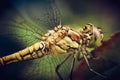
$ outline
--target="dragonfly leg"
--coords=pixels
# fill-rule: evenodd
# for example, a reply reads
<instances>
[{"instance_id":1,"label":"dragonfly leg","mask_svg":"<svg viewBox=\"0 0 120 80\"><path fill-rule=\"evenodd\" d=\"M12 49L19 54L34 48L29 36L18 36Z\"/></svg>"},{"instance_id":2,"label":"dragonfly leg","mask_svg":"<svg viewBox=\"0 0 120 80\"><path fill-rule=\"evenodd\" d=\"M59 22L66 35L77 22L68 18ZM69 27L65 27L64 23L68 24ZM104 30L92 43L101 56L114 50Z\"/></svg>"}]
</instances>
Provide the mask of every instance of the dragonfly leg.
<instances>
[{"instance_id":1,"label":"dragonfly leg","mask_svg":"<svg viewBox=\"0 0 120 80\"><path fill-rule=\"evenodd\" d=\"M89 69L89 70L98 75L104 78L105 78L107 77L97 72L93 69L91 67L87 57L85 54L86 53L80 52L82 53L87 65ZM87 52L88 52L86 49L84 50Z\"/></svg>"},{"instance_id":2,"label":"dragonfly leg","mask_svg":"<svg viewBox=\"0 0 120 80\"><path fill-rule=\"evenodd\" d=\"M69 54L61 63L57 65L56 70L55 70L57 74L60 79L60 80L64 80L63 79L58 70L59 70L59 69L64 63L67 59L69 59L72 54Z\"/></svg>"},{"instance_id":3,"label":"dragonfly leg","mask_svg":"<svg viewBox=\"0 0 120 80\"><path fill-rule=\"evenodd\" d=\"M81 56L80 55L82 51L82 50L79 46L77 56L77 60L79 61L84 58Z\"/></svg>"},{"instance_id":4,"label":"dragonfly leg","mask_svg":"<svg viewBox=\"0 0 120 80\"><path fill-rule=\"evenodd\" d=\"M73 56L73 58L71 66L70 78L70 80L72 80L72 76L74 68L75 60L75 56Z\"/></svg>"}]
</instances>

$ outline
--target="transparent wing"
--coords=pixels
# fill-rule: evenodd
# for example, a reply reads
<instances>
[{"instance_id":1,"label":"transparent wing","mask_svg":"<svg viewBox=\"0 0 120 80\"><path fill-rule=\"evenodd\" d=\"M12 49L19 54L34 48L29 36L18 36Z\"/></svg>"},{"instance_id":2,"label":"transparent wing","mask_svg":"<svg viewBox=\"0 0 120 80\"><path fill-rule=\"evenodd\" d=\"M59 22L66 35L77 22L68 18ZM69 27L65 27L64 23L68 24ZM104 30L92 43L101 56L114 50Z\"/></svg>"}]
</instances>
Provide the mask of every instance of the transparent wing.
<instances>
[{"instance_id":1,"label":"transparent wing","mask_svg":"<svg viewBox=\"0 0 120 80\"><path fill-rule=\"evenodd\" d=\"M60 16L59 12L56 7L53 0L28 0L20 1L22 0L17 0L15 1L10 3L11 5L9 10L3 11L5 13L0 17L2 17L0 23L0 38L0 46L0 56L2 56L15 52L24 48L36 42L41 40L41 36L43 36L46 32L59 24L60 24ZM65 55L60 55L56 53L56 55L49 53L52 55L48 55L42 58L33 60L31 61L27 61L19 63L12 64L10 65L6 65L8 66L7 68L5 67L2 69L0 69L0 78L7 79L11 78L12 79L25 79L34 80L38 79L45 80L52 79L50 80L55 80L59 79L55 71L56 66L63 60L66 55L67 57L66 53ZM68 67L71 65L67 66L68 62L61 68L61 73L63 77L68 77L69 73Z\"/></svg>"},{"instance_id":2,"label":"transparent wing","mask_svg":"<svg viewBox=\"0 0 120 80\"><path fill-rule=\"evenodd\" d=\"M40 59L36 59L36 60L29 62L31 61L27 62L23 62L26 64L24 64L24 68L20 69L23 71L21 71L21 75L19 76L23 76L20 78L24 79L37 80L37 79L44 80L50 80L48 79L53 80L60 80L58 76L55 71L56 67L60 62L61 64L61 61L68 55L64 54L63 55L57 54L51 54L53 55L48 55ZM68 79L69 73L70 73L70 69L71 63L70 65L71 59L71 58L66 61L68 62L65 62L65 64L61 66L59 72L60 70L60 74L61 74L63 79Z\"/></svg>"},{"instance_id":3,"label":"transparent wing","mask_svg":"<svg viewBox=\"0 0 120 80\"><path fill-rule=\"evenodd\" d=\"M42 0L44 1L38 0L34 1L34 0L27 1L27 0L22 1L18 0L13 2L12 1L12 6L15 8L12 8L12 10L7 11L4 16L4 21L2 18L1 27L1 33L6 34L4 33L9 34L10 34L10 38L12 35L12 37L17 39L24 44L26 44L28 46L29 43L30 45L34 42L36 42L36 40L40 40L41 36L43 36L49 29L53 29L54 27L58 25L59 21L57 20L60 19L59 12L55 6L53 5L53 1L47 0Z\"/></svg>"}]
</instances>

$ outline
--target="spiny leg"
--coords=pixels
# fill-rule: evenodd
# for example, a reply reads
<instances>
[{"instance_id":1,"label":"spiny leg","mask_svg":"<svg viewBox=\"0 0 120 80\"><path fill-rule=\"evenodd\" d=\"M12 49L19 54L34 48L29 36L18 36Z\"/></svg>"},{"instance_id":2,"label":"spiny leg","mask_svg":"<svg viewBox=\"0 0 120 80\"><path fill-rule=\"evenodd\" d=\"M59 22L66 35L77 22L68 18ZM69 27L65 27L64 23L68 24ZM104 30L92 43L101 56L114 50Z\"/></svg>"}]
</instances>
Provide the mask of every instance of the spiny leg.
<instances>
[{"instance_id":1,"label":"spiny leg","mask_svg":"<svg viewBox=\"0 0 120 80\"><path fill-rule=\"evenodd\" d=\"M107 77L97 72L93 69L91 67L87 57L83 51L81 52L86 62L89 69L89 70L98 75L104 78L105 78ZM87 53L88 52L84 47L85 52Z\"/></svg>"},{"instance_id":2,"label":"spiny leg","mask_svg":"<svg viewBox=\"0 0 120 80\"><path fill-rule=\"evenodd\" d=\"M74 68L75 60L75 56L73 56L73 58L71 66L70 78L70 80L72 80L72 76Z\"/></svg>"},{"instance_id":3,"label":"spiny leg","mask_svg":"<svg viewBox=\"0 0 120 80\"><path fill-rule=\"evenodd\" d=\"M81 56L80 55L82 51L81 46L79 46L77 56L77 60L79 61L84 58Z\"/></svg>"},{"instance_id":4,"label":"spiny leg","mask_svg":"<svg viewBox=\"0 0 120 80\"><path fill-rule=\"evenodd\" d=\"M59 70L59 69L64 63L67 59L69 59L72 54L69 54L61 63L57 65L56 70L55 70L57 74L60 79L60 80L64 80L63 79L58 70Z\"/></svg>"}]
</instances>

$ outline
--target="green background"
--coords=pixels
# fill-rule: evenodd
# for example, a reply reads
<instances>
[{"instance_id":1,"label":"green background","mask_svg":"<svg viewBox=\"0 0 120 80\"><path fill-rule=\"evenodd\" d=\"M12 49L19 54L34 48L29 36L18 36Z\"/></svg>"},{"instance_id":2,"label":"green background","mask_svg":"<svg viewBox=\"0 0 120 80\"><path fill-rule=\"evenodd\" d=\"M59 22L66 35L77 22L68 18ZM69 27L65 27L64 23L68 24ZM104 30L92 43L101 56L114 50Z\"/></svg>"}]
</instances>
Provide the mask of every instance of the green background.
<instances>
[{"instance_id":1,"label":"green background","mask_svg":"<svg viewBox=\"0 0 120 80\"><path fill-rule=\"evenodd\" d=\"M94 25L99 27L103 30L104 36L104 40L106 40L114 33L120 30L119 18L120 18L119 14L120 12L119 8L120 2L117 0L66 0L56 0L54 3L54 0L5 0L1 0L0 5L0 56L2 56L13 53L26 47L38 41L41 41L37 38L39 38L42 36L36 33L44 34L48 32L47 31L54 28L54 26L59 25L61 21L62 26L63 25L67 25L74 29L78 30L79 28L84 26L85 24L90 23L94 24ZM34 60L17 63L12 64L2 67L0 67L0 78L4 80L10 80L8 79L14 80L18 79L27 80L55 80L59 79L55 73L55 69L56 65L60 63L67 55L68 54L59 55L61 54L57 54L55 55L49 55L44 57L40 59L36 59ZM65 79L67 79L69 75L70 71L71 62L72 58L71 58L61 67L60 72L64 78Z\"/></svg>"}]
</instances>

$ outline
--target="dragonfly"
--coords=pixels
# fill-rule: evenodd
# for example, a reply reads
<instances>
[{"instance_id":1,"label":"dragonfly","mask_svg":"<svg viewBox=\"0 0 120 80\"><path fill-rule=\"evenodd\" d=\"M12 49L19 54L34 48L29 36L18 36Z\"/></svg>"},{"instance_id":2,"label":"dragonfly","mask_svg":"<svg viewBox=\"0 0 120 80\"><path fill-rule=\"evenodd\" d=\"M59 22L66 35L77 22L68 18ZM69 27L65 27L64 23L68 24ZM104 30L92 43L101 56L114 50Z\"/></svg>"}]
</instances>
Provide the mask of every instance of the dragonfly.
<instances>
[{"instance_id":1,"label":"dragonfly","mask_svg":"<svg viewBox=\"0 0 120 80\"><path fill-rule=\"evenodd\" d=\"M89 52L88 52L87 48L91 47L94 48L101 44L103 39L103 34L101 29L97 27L90 23L86 24L84 27L79 29L79 31L73 29L68 26L61 25L60 16L58 16L59 14L59 12L56 7L53 1L47 2L51 5L47 5L48 9L46 7L45 10L46 12L47 10L49 11L44 13L44 10L42 14L48 18L45 20L45 17L39 19L38 20L42 22L44 22L44 24L42 23L43 25L52 26L52 29L54 26L54 29L50 30L45 34L43 34L44 32L43 30L39 28L40 30L40 32L39 32L32 27L25 25L28 23L23 20L23 23L19 22L20 23L18 24L22 24L22 26L27 26L27 28L23 28L22 29L28 30L39 35L41 37L35 36L35 40L37 38L39 41L36 42L30 46L25 48L26 49L20 50L17 52L13 53L9 55L4 56L0 58L0 65L3 66L7 64L10 64L15 62L19 62L27 60L42 58L48 55L55 54L69 54L64 58L63 58L61 62L56 66L55 71L60 80L63 80L63 77L62 77L60 72L59 71L60 67L72 56L73 59L72 60L70 74L70 80L72 80L72 73L74 69L75 60L77 59L79 61L83 58L84 58L89 69L89 70L98 75L102 77L106 77L101 74L97 72L93 69L91 67L88 59L90 56ZM14 23L12 22L10 23L16 26L16 24L18 22ZM45 21L43 21L43 18L44 18ZM23 13L25 16L24 12L23 10ZM19 25L19 28L21 28L21 27ZM31 17L32 19L34 18L32 17ZM26 24L24 24L25 22ZM34 26L36 26L35 24Z\"/></svg>"}]
</instances>

